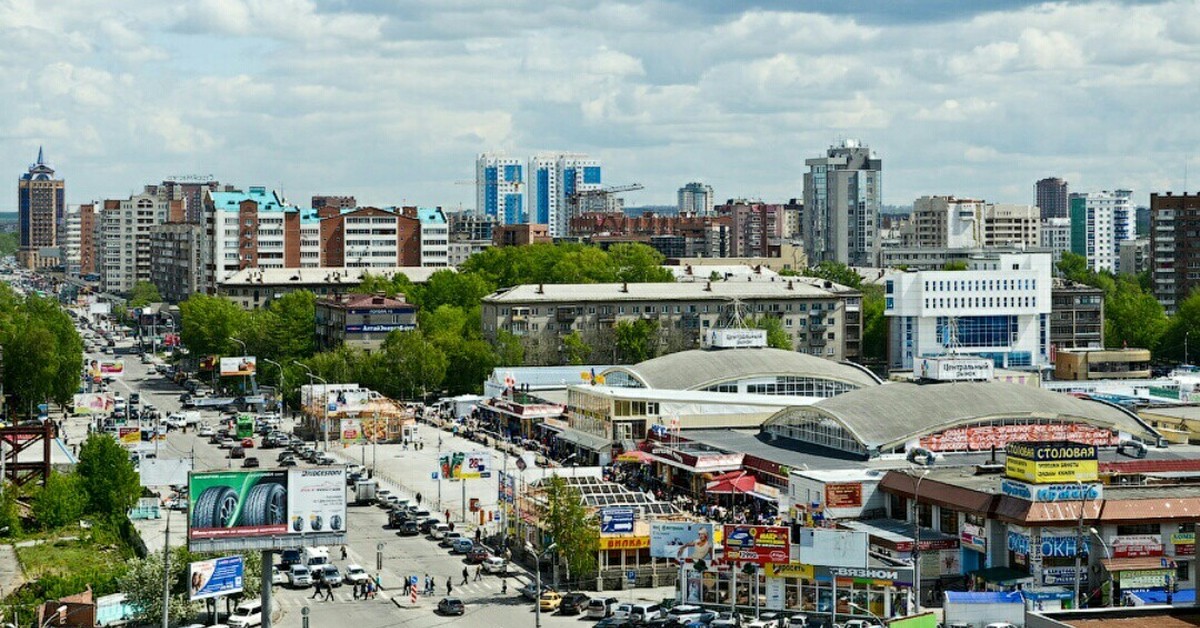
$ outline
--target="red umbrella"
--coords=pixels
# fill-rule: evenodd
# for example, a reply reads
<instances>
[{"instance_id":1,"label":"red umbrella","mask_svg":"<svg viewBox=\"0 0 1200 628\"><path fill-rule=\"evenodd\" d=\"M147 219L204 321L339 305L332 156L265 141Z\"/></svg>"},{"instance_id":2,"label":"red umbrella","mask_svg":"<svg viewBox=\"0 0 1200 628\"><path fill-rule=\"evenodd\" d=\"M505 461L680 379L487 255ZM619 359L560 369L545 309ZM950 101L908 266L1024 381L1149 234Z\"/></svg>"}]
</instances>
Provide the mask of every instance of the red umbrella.
<instances>
[{"instance_id":1,"label":"red umbrella","mask_svg":"<svg viewBox=\"0 0 1200 628\"><path fill-rule=\"evenodd\" d=\"M706 492L712 494L725 494L748 493L754 490L757 485L757 481L753 475L745 471L739 471L724 474L707 483L706 486Z\"/></svg>"}]
</instances>

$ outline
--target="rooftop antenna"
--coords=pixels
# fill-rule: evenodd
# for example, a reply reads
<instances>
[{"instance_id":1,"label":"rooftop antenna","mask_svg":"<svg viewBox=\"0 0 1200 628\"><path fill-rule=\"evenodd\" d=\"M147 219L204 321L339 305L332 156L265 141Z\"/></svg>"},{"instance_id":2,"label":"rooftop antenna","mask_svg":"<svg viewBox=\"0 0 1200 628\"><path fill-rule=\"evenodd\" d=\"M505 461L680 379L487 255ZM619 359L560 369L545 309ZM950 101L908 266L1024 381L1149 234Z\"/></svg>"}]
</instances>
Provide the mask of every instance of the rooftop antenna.
<instances>
[{"instance_id":1,"label":"rooftop antenna","mask_svg":"<svg viewBox=\"0 0 1200 628\"><path fill-rule=\"evenodd\" d=\"M954 316L948 318L946 329L947 338L946 345L947 353L951 355L957 355L961 348L958 337L958 317Z\"/></svg>"}]
</instances>

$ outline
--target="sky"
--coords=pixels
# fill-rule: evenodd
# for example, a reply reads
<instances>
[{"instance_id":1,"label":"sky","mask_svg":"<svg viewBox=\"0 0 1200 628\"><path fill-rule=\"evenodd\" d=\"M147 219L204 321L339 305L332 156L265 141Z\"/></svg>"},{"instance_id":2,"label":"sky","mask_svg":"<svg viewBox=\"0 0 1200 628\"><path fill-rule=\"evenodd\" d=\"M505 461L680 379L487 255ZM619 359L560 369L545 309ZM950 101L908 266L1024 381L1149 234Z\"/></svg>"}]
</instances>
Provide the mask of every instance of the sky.
<instances>
[{"instance_id":1,"label":"sky","mask_svg":"<svg viewBox=\"0 0 1200 628\"><path fill-rule=\"evenodd\" d=\"M902 206L925 194L954 194L999 202L1032 203L1034 181L1050 175L1066 178L1074 192L1132 188L1140 205L1155 191L1183 191L1185 166L1191 164L1190 192L1200 187L1200 5L1197 1L1036 3L1015 1L657 0L625 3L609 0L199 0L0 0L0 173L0 211L15 211L17 179L44 145L47 159L67 181L68 204L127 196L172 175L212 175L224 184L271 186L303 206L313 194L355 195L361 205L413 204L473 208L475 157L496 150L521 158L546 150L587 153L603 162L605 184L642 183L646 190L626 195L627 205L674 204L676 190L689 180L709 183L719 200L735 197L779 201L802 196L804 163L846 137L866 142L883 161L883 203Z\"/></svg>"}]
</instances>

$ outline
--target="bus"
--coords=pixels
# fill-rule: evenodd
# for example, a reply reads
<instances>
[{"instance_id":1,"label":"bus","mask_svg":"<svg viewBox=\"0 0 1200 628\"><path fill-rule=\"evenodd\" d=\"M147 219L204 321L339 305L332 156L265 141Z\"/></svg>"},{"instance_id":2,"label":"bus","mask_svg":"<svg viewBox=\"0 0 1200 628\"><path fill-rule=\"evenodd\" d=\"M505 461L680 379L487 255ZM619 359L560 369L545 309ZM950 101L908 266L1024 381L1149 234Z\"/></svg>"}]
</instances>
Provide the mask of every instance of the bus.
<instances>
[{"instance_id":1,"label":"bus","mask_svg":"<svg viewBox=\"0 0 1200 628\"><path fill-rule=\"evenodd\" d=\"M254 419L248 415L242 415L237 420L237 426L236 433L238 439L252 438L254 435Z\"/></svg>"}]
</instances>

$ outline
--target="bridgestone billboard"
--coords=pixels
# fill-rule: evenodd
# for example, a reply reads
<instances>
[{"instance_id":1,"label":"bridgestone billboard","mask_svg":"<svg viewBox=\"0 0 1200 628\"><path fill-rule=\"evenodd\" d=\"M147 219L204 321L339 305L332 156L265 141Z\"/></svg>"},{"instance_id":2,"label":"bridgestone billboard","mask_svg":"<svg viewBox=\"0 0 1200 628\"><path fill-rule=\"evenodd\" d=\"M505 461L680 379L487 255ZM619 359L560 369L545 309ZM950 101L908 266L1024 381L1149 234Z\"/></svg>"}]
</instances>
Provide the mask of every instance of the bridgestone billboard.
<instances>
[{"instance_id":1,"label":"bridgestone billboard","mask_svg":"<svg viewBox=\"0 0 1200 628\"><path fill-rule=\"evenodd\" d=\"M339 544L344 541L346 518L345 469L339 468L250 471L225 471L194 473L189 475L188 545L191 551L220 551L287 548L316 545Z\"/></svg>"}]
</instances>

